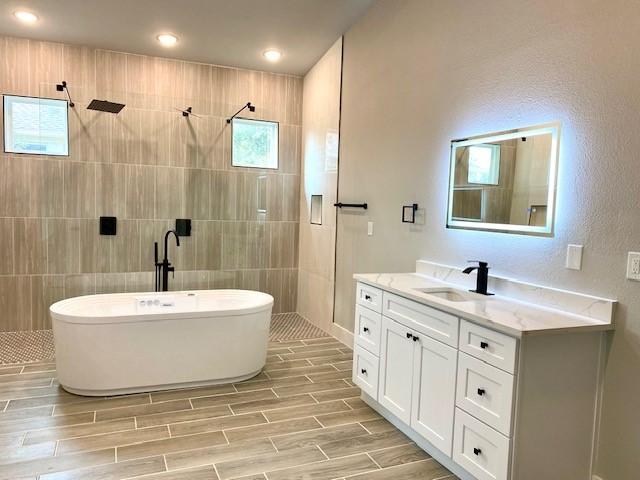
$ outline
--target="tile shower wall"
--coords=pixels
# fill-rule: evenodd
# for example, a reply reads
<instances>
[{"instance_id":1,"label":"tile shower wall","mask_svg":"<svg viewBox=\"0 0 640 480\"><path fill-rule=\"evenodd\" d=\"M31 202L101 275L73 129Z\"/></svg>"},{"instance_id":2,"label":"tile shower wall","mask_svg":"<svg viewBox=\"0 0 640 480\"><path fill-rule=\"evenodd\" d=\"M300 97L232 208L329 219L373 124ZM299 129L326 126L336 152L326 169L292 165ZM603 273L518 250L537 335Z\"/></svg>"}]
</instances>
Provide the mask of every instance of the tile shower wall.
<instances>
[{"instance_id":1,"label":"tile shower wall","mask_svg":"<svg viewBox=\"0 0 640 480\"><path fill-rule=\"evenodd\" d=\"M275 296L274 312L288 312L296 309L298 253L302 78L0 36L0 93L61 98L54 85L66 79L76 107L69 110L70 157L54 157L0 154L0 331L36 330L50 328L48 306L55 300L84 294L143 291L153 289L153 245L177 218L193 218L192 237L182 237L180 248L171 247L170 257L177 269L172 289L221 288L248 288L266 291ZM258 107L252 117L280 122L280 167L277 172L230 167L230 129L224 120L249 100ZM89 111L85 106L94 98L123 102L128 106L118 115ZM98 216L118 216L118 236L98 235ZM190 106L198 116L186 118L178 111Z\"/></svg>"}]
</instances>

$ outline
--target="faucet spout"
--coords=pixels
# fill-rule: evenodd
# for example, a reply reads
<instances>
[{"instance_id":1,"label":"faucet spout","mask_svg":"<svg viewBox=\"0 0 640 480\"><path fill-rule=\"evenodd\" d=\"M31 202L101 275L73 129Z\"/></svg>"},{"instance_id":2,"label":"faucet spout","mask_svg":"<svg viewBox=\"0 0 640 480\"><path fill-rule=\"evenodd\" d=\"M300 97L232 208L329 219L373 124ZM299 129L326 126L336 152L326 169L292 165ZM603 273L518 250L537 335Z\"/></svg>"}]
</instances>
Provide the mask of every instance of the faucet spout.
<instances>
[{"instance_id":1,"label":"faucet spout","mask_svg":"<svg viewBox=\"0 0 640 480\"><path fill-rule=\"evenodd\" d=\"M164 242L164 260L167 260L168 252L168 238L170 234L174 234L176 241L176 246L178 247L180 246L179 237L176 231L174 230L168 230L165 235Z\"/></svg>"},{"instance_id":2,"label":"faucet spout","mask_svg":"<svg viewBox=\"0 0 640 480\"><path fill-rule=\"evenodd\" d=\"M472 271L477 270L477 280L476 289L470 291L480 294L489 296L494 294L487 292L488 284L488 275L489 271L488 262L478 261L477 260L478 266L472 266L465 268L462 272L465 274L470 274Z\"/></svg>"}]
</instances>

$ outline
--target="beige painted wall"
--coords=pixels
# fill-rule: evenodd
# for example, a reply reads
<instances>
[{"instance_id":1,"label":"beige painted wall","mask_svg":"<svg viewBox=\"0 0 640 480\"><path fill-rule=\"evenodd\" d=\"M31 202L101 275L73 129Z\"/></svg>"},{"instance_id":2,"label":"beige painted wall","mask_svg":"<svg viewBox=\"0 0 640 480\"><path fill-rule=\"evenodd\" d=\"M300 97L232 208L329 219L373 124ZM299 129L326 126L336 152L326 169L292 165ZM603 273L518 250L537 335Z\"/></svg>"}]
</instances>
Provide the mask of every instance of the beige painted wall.
<instances>
[{"instance_id":1,"label":"beige painted wall","mask_svg":"<svg viewBox=\"0 0 640 480\"><path fill-rule=\"evenodd\" d=\"M180 248L169 255L178 270L170 285L175 289L239 287L259 289L275 295L274 312L295 311L297 286L302 78L0 36L0 93L53 97L60 96L54 85L65 79L77 107L70 109L70 157L39 157L0 154L0 331L49 329L48 305L57 299L83 294L128 291L153 290L153 242L179 218L193 218L193 235L182 239ZM255 118L280 121L280 169L276 172L230 167L230 130L224 119L249 100L257 106ZM120 115L87 111L86 104L94 97L127 103ZM118 236L99 236L97 218L105 214L118 216ZM199 117L184 118L178 110L191 106Z\"/></svg>"},{"instance_id":2,"label":"beige painted wall","mask_svg":"<svg viewBox=\"0 0 640 480\"><path fill-rule=\"evenodd\" d=\"M303 153L300 198L300 229L298 299L298 312L317 326L330 333L333 317L335 233L336 208L332 205L336 202L340 107L341 71L342 67L342 39L339 39L327 52L304 78L302 124ZM323 195L322 225L310 224L310 213L311 195Z\"/></svg>"},{"instance_id":3,"label":"beige painted wall","mask_svg":"<svg viewBox=\"0 0 640 480\"><path fill-rule=\"evenodd\" d=\"M337 252L339 266L336 279L336 321L351 326L353 311L353 272L412 271L417 257L462 266L467 259L486 259L497 273L546 285L617 298L620 302L607 360L602 425L596 472L605 480L635 480L640 470L640 283L625 280L626 253L640 249L640 171L637 154L640 149L640 64L637 53L640 7L637 1L519 0L468 1L383 0L378 2L345 36L340 167L340 198L369 201L367 214L340 215ZM548 122L562 121L556 229L553 239L445 229L450 139ZM415 201L425 209L425 225L411 227L400 223L400 206ZM563 268L567 243L585 245L583 271L571 271ZM375 222L375 235L366 237L366 221Z\"/></svg>"}]
</instances>

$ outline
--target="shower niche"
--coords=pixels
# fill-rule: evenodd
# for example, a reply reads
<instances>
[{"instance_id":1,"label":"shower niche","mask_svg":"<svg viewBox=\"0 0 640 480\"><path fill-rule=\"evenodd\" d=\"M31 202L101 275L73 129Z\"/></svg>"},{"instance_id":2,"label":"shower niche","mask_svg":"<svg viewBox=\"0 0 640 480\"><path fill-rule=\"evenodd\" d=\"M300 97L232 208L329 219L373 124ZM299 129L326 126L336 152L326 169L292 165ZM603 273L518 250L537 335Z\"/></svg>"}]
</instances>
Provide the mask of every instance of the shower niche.
<instances>
[{"instance_id":1,"label":"shower niche","mask_svg":"<svg viewBox=\"0 0 640 480\"><path fill-rule=\"evenodd\" d=\"M310 223L314 225L322 225L322 209L323 195L311 195L310 212Z\"/></svg>"}]
</instances>

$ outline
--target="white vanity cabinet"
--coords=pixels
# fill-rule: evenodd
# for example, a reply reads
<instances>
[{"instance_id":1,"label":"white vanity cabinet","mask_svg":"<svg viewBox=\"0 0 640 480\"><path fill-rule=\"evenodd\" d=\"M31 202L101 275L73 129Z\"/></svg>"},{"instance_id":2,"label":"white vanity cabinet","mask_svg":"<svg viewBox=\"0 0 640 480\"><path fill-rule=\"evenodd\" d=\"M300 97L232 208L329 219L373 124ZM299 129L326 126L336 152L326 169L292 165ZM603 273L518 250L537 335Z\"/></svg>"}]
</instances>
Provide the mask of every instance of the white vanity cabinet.
<instances>
[{"instance_id":1,"label":"white vanity cabinet","mask_svg":"<svg viewBox=\"0 0 640 480\"><path fill-rule=\"evenodd\" d=\"M566 332L554 335L534 335L517 338L465 318L463 311L458 315L444 311L360 281L357 287L353 380L363 390L363 399L463 480L538 480L543 477L567 480L585 480L589 479L598 387L599 355L603 338L601 332Z\"/></svg>"}]
</instances>

